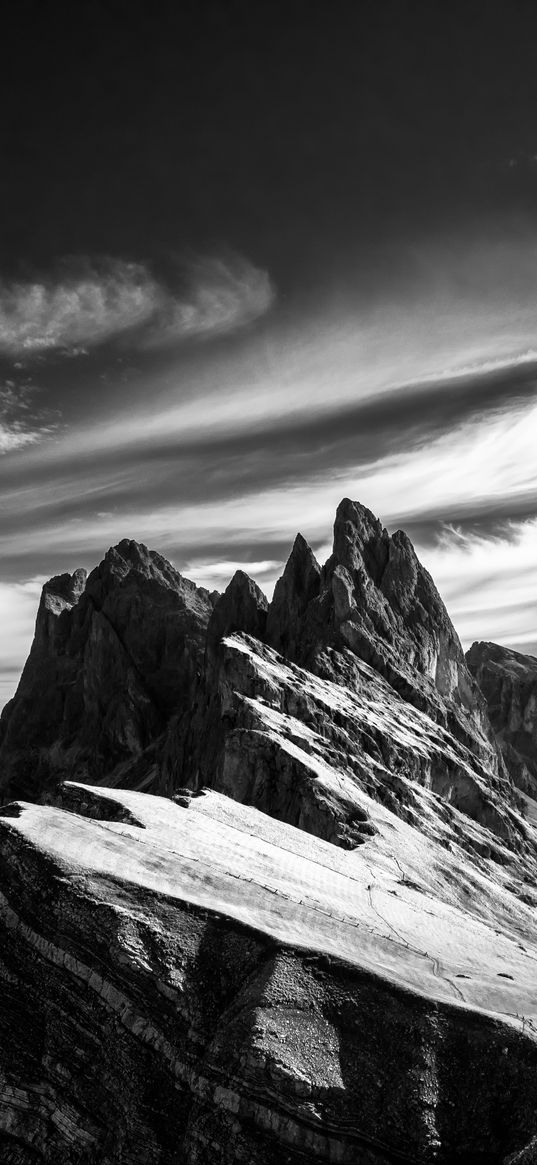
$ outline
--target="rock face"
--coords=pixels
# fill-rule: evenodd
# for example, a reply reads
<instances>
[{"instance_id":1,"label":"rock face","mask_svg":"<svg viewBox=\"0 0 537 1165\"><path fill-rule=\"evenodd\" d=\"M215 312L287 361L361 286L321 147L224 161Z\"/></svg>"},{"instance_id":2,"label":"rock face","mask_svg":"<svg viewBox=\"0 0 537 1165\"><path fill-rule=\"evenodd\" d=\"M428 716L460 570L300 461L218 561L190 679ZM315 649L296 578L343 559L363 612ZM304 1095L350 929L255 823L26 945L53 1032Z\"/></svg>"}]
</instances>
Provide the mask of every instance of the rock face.
<instances>
[{"instance_id":1,"label":"rock face","mask_svg":"<svg viewBox=\"0 0 537 1165\"><path fill-rule=\"evenodd\" d=\"M268 620L268 637L271 645L304 666L334 674L334 666L326 657L326 648L348 650L375 669L403 698L426 711L436 708L440 720L449 715L453 725L462 735L488 732L488 723L483 700L467 666L462 647L431 577L418 560L409 538L400 530L391 537L371 512L358 503L345 498L338 508L334 528L333 554L321 571L305 542L296 542L282 579L277 585Z\"/></svg>"},{"instance_id":2,"label":"rock face","mask_svg":"<svg viewBox=\"0 0 537 1165\"><path fill-rule=\"evenodd\" d=\"M176 723L158 762L149 757L154 790L171 792L176 786L213 787L344 847L358 844L368 825L356 820L352 789L358 783L405 815L413 812L413 782L429 787L446 802L510 841L515 849L524 844L511 811L512 793L487 715L485 701L466 664L462 648L433 583L404 534L388 535L368 509L344 500L336 516L333 554L322 570L300 534L267 612L265 599L247 576L237 574L216 606L209 627L204 671L196 693L196 710L188 725ZM137 767L134 782L149 779L143 768ZM332 773L329 792L321 774ZM222 637L238 629L249 634L240 636Z\"/></svg>"},{"instance_id":3,"label":"rock face","mask_svg":"<svg viewBox=\"0 0 537 1165\"><path fill-rule=\"evenodd\" d=\"M103 562L86 578L85 572L59 576L45 585L38 612L34 642L15 697L4 709L0 722L0 785L5 795L37 796L50 778L66 775L94 780L111 773L126 760L132 761L163 731L172 713L188 702L203 655L206 629L214 604L209 594L184 578L160 555L127 539L107 552Z\"/></svg>"},{"instance_id":4,"label":"rock face","mask_svg":"<svg viewBox=\"0 0 537 1165\"><path fill-rule=\"evenodd\" d=\"M486 699L489 717L498 739L507 768L515 785L533 798L537 798L537 659L492 643L475 642L466 655L468 665Z\"/></svg>"},{"instance_id":5,"label":"rock face","mask_svg":"<svg viewBox=\"0 0 537 1165\"><path fill-rule=\"evenodd\" d=\"M3 1162L74 1165L151 1165L302 1165L306 1163L481 1162L497 1165L530 1144L536 1132L537 1071L534 910L510 892L511 871L494 863L476 868L447 824L442 835L456 842L450 852L363 793L359 801L375 832L352 854L212 792L174 802L138 793L65 785L47 806L11 804L0 813L0 1038L0 1154Z\"/></svg>"},{"instance_id":6,"label":"rock face","mask_svg":"<svg viewBox=\"0 0 537 1165\"><path fill-rule=\"evenodd\" d=\"M157 766L152 755L153 787L170 791L184 784L195 790L209 786L346 849L360 845L372 830L356 802L360 791L366 791L402 817L425 829L422 789L430 791L442 816L461 813L490 830L486 840L473 837L470 846L496 854L498 840L507 840L515 854L527 846L508 784L496 776L496 757L491 747L489 765L428 715L402 699L376 671L348 651L328 656L340 682L320 676L285 660L272 649L249 636L233 634L209 650L193 726L184 743L180 725L168 739ZM147 775L140 761L134 772L142 787L147 787Z\"/></svg>"},{"instance_id":7,"label":"rock face","mask_svg":"<svg viewBox=\"0 0 537 1165\"><path fill-rule=\"evenodd\" d=\"M523 814L510 776L523 755L529 782L535 764L531 683L527 666L472 649L467 660L438 593L404 533L389 535L366 508L345 499L336 512L333 554L322 567L299 534L270 604L247 574L238 570L222 597L193 586L159 555L126 540L111 550L95 571L52 579L43 590L33 646L16 695L0 721L0 788L6 805L0 814L0 979L0 1158L15 1165L64 1162L68 1165L194 1165L421 1162L425 1163L530 1161L537 1132L537 1013L535 1008L537 808Z\"/></svg>"}]
</instances>

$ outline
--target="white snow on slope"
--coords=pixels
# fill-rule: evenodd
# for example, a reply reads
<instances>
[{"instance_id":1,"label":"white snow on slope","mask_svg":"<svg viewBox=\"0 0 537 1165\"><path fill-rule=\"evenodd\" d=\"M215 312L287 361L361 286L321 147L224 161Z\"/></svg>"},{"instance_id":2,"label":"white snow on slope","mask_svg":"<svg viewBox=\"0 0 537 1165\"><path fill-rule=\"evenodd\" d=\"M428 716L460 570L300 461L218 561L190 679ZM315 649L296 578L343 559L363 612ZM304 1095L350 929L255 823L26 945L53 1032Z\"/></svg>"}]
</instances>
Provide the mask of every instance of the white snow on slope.
<instances>
[{"instance_id":1,"label":"white snow on slope","mask_svg":"<svg viewBox=\"0 0 537 1165\"><path fill-rule=\"evenodd\" d=\"M379 833L355 851L345 851L211 791L193 799L187 809L164 798L116 789L109 799L129 810L145 827L94 820L53 807L24 804L20 817L2 819L2 834L16 832L53 858L64 874L86 885L92 894L110 901L110 878L118 881L122 894L135 899L138 888L220 913L296 947L328 953L421 995L495 1016L537 1034L537 940L533 911L500 884L493 862L488 875L477 871L462 852L450 853L364 795L364 801ZM89 790L106 799L106 790Z\"/></svg>"}]
</instances>

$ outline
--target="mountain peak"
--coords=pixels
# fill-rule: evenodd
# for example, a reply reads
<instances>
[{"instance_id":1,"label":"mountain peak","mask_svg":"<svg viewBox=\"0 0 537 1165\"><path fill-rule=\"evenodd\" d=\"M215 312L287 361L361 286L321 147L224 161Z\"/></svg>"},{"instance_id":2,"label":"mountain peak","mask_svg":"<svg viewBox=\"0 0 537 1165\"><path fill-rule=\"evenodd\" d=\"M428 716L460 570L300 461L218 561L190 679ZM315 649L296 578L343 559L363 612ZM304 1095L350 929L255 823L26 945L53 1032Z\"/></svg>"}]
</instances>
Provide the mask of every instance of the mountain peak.
<instances>
[{"instance_id":1,"label":"mountain peak","mask_svg":"<svg viewBox=\"0 0 537 1165\"><path fill-rule=\"evenodd\" d=\"M365 569L375 583L379 583L388 558L389 548L389 535L375 515L361 503L344 498L337 508L334 526L333 558L336 562L345 567L353 574L357 571L361 573Z\"/></svg>"},{"instance_id":2,"label":"mountain peak","mask_svg":"<svg viewBox=\"0 0 537 1165\"><path fill-rule=\"evenodd\" d=\"M319 594L321 583L321 568L305 538L299 533L296 537L282 575L275 585L273 598L269 608L267 623L267 639L278 650L294 659L302 639L304 617L310 604Z\"/></svg>"},{"instance_id":3,"label":"mountain peak","mask_svg":"<svg viewBox=\"0 0 537 1165\"><path fill-rule=\"evenodd\" d=\"M213 644L232 632L239 630L260 639L264 639L267 619L268 601L256 582L243 569L237 569L224 592L217 601L209 622L208 638Z\"/></svg>"}]
</instances>

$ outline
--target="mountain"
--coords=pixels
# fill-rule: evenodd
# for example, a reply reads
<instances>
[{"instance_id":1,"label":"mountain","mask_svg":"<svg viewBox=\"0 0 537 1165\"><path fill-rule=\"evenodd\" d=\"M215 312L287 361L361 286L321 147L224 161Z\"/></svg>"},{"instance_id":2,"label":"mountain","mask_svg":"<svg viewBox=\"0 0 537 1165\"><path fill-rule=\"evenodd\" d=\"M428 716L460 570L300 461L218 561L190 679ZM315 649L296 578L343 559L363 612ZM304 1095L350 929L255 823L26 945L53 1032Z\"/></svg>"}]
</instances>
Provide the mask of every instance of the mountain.
<instances>
[{"instance_id":1,"label":"mountain","mask_svg":"<svg viewBox=\"0 0 537 1165\"><path fill-rule=\"evenodd\" d=\"M488 1162L501 1165L537 1161L537 1011L534 988L537 953L537 805L515 787L512 760L472 650L466 658L437 590L404 533L389 534L366 508L345 498L336 512L333 553L322 567L299 534L270 604L248 575L238 570L223 595L210 594L179 575L162 557L133 542L121 542L86 579L82 571L46 583L38 612L35 639L17 693L2 715L0 754L0 863L1 867L0 1138L1 1159L15 1163L214 1165L325 1162Z\"/></svg>"}]
</instances>

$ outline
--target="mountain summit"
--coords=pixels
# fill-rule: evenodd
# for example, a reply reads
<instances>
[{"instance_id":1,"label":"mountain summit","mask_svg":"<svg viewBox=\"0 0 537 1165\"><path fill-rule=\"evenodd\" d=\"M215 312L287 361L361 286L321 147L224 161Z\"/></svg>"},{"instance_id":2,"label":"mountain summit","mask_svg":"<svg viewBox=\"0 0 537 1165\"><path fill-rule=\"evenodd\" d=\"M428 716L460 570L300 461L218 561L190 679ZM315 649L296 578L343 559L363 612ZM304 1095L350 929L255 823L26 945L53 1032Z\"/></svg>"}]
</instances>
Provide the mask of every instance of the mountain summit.
<instances>
[{"instance_id":1,"label":"mountain summit","mask_svg":"<svg viewBox=\"0 0 537 1165\"><path fill-rule=\"evenodd\" d=\"M492 645L475 645L466 658L439 594L404 532L389 534L369 510L346 498L337 509L332 556L322 566L299 534L270 603L244 571L238 571L222 596L197 587L155 552L127 539L110 549L95 571L55 577L43 589L32 647L18 689L0 720L0 834L2 959L0 1145L5 1161L103 1165L119 1162L199 1165L424 1162L531 1162L537 1130L537 1009L535 1001L537 838L534 773L531 664Z\"/></svg>"}]
</instances>

